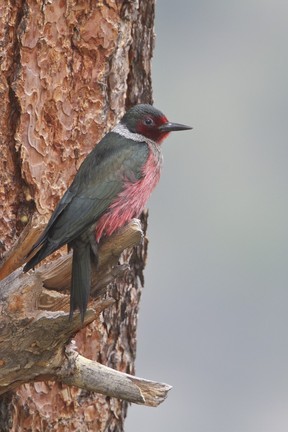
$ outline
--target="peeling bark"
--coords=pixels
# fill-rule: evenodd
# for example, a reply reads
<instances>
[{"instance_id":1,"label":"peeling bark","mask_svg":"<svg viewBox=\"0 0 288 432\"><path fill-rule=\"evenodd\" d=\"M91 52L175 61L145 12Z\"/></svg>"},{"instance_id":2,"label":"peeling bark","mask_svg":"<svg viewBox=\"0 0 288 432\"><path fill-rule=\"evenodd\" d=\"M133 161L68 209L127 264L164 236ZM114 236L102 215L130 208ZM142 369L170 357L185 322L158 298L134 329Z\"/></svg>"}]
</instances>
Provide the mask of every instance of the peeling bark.
<instances>
[{"instance_id":1,"label":"peeling bark","mask_svg":"<svg viewBox=\"0 0 288 432\"><path fill-rule=\"evenodd\" d=\"M87 359L76 352L77 347L70 340L82 327L80 316L76 312L72 321L68 321L69 295L49 290L53 284L57 285L69 278L71 271L71 253L65 257L60 257L56 262L41 266L38 270L24 274L20 268L0 282L1 326L0 343L0 395L19 387L23 383L47 379L76 386L87 391L92 391L122 399L127 401L155 407L165 399L170 386L146 380L112 369L97 362ZM110 290L110 294L100 288L107 287L108 280L112 283L126 279L129 268L129 255L133 246L145 241L139 220L134 220L109 237L103 240L99 249L99 269L95 270L92 281L92 293L97 296L96 301L91 301L84 319L84 326L96 320L102 311L112 306L118 300L113 297L115 290ZM127 253L122 255L123 260L126 254L126 262L116 265L125 249Z\"/></svg>"},{"instance_id":2,"label":"peeling bark","mask_svg":"<svg viewBox=\"0 0 288 432\"><path fill-rule=\"evenodd\" d=\"M0 233L0 251L2 258L9 252L32 217L34 229L47 220L59 199L68 186L86 155L129 106L138 102L152 102L150 62L153 48L154 0L144 2L126 0L84 1L68 0L8 0L0 5L0 93L1 97L0 116ZM0 431L44 430L70 431L75 430L122 431L128 403L112 398L98 395L61 384L47 381L27 384L0 397ZM134 373L138 305L141 293L139 279L143 280L143 270L146 253L146 242L126 253L119 262L128 262L129 268L116 282L106 279L116 301L111 307L105 309L97 319L76 335L76 344L82 355L129 374ZM21 253L10 262L3 277L20 265L24 254L19 242L17 248ZM46 301L52 300L47 293Z\"/></svg>"}]
</instances>

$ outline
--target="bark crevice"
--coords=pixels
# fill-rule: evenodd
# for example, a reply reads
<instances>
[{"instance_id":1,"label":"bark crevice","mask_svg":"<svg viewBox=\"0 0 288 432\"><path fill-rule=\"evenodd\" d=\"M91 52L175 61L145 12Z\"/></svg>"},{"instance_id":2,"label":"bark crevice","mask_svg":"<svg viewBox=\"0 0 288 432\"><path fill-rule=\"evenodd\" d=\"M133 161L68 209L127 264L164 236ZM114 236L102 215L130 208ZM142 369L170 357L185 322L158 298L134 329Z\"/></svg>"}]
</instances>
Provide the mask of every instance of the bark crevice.
<instances>
[{"instance_id":1,"label":"bark crevice","mask_svg":"<svg viewBox=\"0 0 288 432\"><path fill-rule=\"evenodd\" d=\"M29 371L33 380L43 378L45 382L27 381L24 375L15 377L15 390L4 393L0 399L0 409L5 409L11 427L4 426L4 416L0 416L0 430L46 430L49 417L51 430L75 430L122 431L128 403L46 379L51 375L45 362L49 356L45 351L44 363L37 361L37 370L24 361L34 354L39 361L41 344L34 343L33 337L42 326L50 328L56 342L55 334L67 335L67 318L69 306L70 258L64 249L49 257L35 273L23 276L19 267L25 261L24 257L43 229L59 200L71 182L82 161L100 139L116 122L128 107L137 102L151 102L151 68L154 10L154 0L132 2L128 0L93 2L89 0L77 1L7 0L2 6L0 18L0 101L0 200L3 204L0 209L1 257L0 280L7 277L19 281L9 303L2 290L8 289L7 278L1 284L1 347L14 328L15 344L23 342L23 335L27 333L25 349L14 357L23 367L23 373ZM143 239L135 246L127 246L120 259L94 275L93 295L99 296L92 303L87 316L90 324L80 330L80 320L72 321L72 333L75 337L77 348L83 357L131 375L134 371L137 317L148 241ZM56 351L55 360L63 351L64 341L61 349L52 344ZM5 367L0 358L0 377ZM7 351L0 351L0 357Z\"/></svg>"}]
</instances>

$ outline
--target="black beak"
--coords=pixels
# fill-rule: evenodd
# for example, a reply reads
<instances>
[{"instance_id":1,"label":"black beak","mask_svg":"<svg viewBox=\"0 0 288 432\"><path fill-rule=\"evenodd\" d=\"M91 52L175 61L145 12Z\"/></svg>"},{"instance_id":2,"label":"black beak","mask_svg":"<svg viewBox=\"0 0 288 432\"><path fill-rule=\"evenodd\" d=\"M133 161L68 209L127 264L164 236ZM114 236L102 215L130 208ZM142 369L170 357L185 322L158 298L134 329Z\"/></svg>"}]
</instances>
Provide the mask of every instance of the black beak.
<instances>
[{"instance_id":1,"label":"black beak","mask_svg":"<svg viewBox=\"0 0 288 432\"><path fill-rule=\"evenodd\" d=\"M176 123L175 123L168 122L163 125L161 125L158 129L159 131L164 132L179 131L184 130L188 130L192 129L192 127Z\"/></svg>"}]
</instances>

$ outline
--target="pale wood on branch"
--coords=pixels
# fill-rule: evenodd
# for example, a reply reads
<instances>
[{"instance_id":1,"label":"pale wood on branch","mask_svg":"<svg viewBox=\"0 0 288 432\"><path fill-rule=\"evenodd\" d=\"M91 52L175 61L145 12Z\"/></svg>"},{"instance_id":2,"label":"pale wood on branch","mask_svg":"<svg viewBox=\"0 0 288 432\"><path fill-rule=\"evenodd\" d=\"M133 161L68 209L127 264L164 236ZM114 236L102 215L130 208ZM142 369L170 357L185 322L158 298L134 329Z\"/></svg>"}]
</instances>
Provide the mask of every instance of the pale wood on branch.
<instances>
[{"instance_id":1,"label":"pale wood on branch","mask_svg":"<svg viewBox=\"0 0 288 432\"><path fill-rule=\"evenodd\" d=\"M70 286L71 263L71 253L26 274L19 268L0 282L0 395L26 382L46 379L59 380L65 383L137 403L152 406L156 406L164 400L171 386L146 380L122 373L84 358L72 349L70 339L82 328L79 313L75 313L72 322L68 321L69 307L69 294L63 292ZM97 298L90 302L83 325L89 324L106 308L113 304L114 299L108 296L101 296L108 284L120 275L130 270L125 263L119 264L119 259L122 252L136 245L141 241L143 235L139 220L134 220L112 236L104 240L99 249L100 256L99 269L93 273L92 291Z\"/></svg>"},{"instance_id":2,"label":"pale wood on branch","mask_svg":"<svg viewBox=\"0 0 288 432\"><path fill-rule=\"evenodd\" d=\"M35 213L24 229L11 249L5 256L1 263L0 270L0 281L10 274L19 267L25 262L25 258L28 253L33 245L37 240L41 233L44 229L48 221L47 217L37 216L39 214Z\"/></svg>"},{"instance_id":3,"label":"pale wood on branch","mask_svg":"<svg viewBox=\"0 0 288 432\"><path fill-rule=\"evenodd\" d=\"M113 397L120 398L128 401L153 407L157 406L166 399L168 391L172 388L170 385L147 380L114 370L99 363L87 359L76 352L72 344L66 348L66 360L58 373L59 379L69 385L73 385L91 391L93 391Z\"/></svg>"}]
</instances>

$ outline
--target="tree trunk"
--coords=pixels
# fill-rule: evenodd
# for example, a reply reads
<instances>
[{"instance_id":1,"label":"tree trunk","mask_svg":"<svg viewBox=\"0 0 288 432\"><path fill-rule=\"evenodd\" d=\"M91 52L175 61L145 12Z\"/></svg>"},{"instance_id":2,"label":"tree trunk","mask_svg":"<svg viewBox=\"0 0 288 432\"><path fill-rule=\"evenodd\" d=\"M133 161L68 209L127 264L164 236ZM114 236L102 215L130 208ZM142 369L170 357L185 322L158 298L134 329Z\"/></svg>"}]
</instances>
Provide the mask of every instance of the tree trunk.
<instances>
[{"instance_id":1,"label":"tree trunk","mask_svg":"<svg viewBox=\"0 0 288 432\"><path fill-rule=\"evenodd\" d=\"M84 158L102 136L132 104L141 102L152 103L150 63L153 47L154 0L139 1L135 0L78 1L74 0L8 0L0 5L1 68L0 77L1 106L0 125L1 152L0 173L1 216L0 220L2 267L2 278L11 273L22 263L25 253L70 183ZM0 431L54 430L61 431L122 431L128 405L125 401L52 381L29 382L0 396ZM119 262L130 266L116 278L108 278L110 294L114 299L97 318L89 318L90 324L76 334L75 338L78 351L84 356L120 371L133 375L136 345L136 330L138 306L146 254L146 241L142 239L139 245L123 253ZM44 287L59 289L60 282L50 284L42 280ZM14 279L25 277L16 272ZM40 289L34 280L36 292ZM0 352L0 379L2 365ZM62 263L61 253L56 255ZM19 307L15 300L12 306ZM64 382L71 383L67 377ZM13 253L9 252L14 244ZM43 304L43 286L41 296Z\"/></svg>"}]
</instances>

